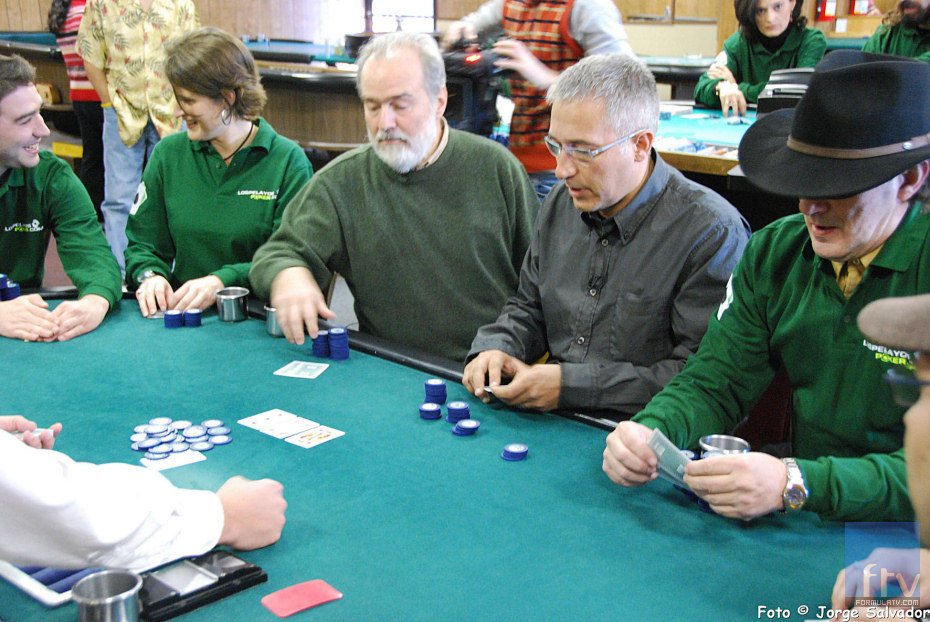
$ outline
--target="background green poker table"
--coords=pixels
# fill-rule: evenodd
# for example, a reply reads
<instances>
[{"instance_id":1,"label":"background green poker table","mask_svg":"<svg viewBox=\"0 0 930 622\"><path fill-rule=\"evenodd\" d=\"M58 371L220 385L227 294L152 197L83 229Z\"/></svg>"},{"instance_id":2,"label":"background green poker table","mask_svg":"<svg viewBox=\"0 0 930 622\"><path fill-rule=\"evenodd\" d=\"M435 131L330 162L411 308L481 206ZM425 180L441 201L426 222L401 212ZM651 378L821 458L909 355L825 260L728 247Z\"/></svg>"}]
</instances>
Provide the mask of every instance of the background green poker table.
<instances>
[{"instance_id":1,"label":"background green poker table","mask_svg":"<svg viewBox=\"0 0 930 622\"><path fill-rule=\"evenodd\" d=\"M139 463L128 441L134 426L158 415L199 421L219 417L232 427L233 443L207 452L205 461L163 472L178 486L215 489L232 475L281 480L288 503L287 524L278 544L240 555L267 570L269 581L186 615L185 620L276 620L259 602L265 594L311 579L323 579L345 594L344 598L295 615L294 620L570 619L587 620L756 620L758 606L789 608L799 620L798 608L828 605L834 578L843 565L843 528L806 512L794 517L772 515L747 524L706 513L661 479L639 489L625 489L610 482L600 469L606 431L565 417L514 412L485 406L457 383L448 383L449 399L466 399L482 426L474 437L455 437L446 421L423 421L418 416L426 379L435 375L384 359L399 352L374 342L378 357L353 349L365 339L355 336L350 360L336 361L314 381L272 375L292 360L313 360L310 349L267 335L264 322L221 323L211 310L200 328L165 329L161 320L143 320L134 302L126 300L93 332L69 342L46 344L0 339L5 414L22 414L45 426L60 420L65 427L55 447L80 461ZM344 436L307 450L237 424L238 420L276 407L346 432ZM0 579L0 617L7 622L73 620L77 615L74 603L50 610ZM505 443L524 442L530 447L526 461L510 463L499 458Z\"/></svg>"}]
</instances>

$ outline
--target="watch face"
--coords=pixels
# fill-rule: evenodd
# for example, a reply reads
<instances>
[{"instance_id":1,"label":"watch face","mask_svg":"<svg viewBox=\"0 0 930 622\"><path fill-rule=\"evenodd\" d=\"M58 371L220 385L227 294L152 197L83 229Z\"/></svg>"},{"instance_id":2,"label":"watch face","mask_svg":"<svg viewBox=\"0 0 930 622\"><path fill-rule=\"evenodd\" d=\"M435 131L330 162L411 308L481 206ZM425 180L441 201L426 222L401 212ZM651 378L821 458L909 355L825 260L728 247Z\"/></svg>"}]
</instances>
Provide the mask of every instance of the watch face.
<instances>
[{"instance_id":1,"label":"watch face","mask_svg":"<svg viewBox=\"0 0 930 622\"><path fill-rule=\"evenodd\" d=\"M806 501L806 495L803 489L798 487L793 487L787 491L786 496L788 504L793 508L799 508Z\"/></svg>"}]
</instances>

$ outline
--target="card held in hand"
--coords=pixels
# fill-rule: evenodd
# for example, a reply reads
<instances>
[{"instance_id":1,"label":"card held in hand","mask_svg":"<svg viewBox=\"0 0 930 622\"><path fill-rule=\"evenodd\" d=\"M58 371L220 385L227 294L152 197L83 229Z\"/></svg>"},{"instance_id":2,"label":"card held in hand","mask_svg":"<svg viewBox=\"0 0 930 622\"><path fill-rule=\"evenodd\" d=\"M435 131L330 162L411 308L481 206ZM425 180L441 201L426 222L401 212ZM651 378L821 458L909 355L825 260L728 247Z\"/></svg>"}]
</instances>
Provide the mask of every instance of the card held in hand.
<instances>
[{"instance_id":1,"label":"card held in hand","mask_svg":"<svg viewBox=\"0 0 930 622\"><path fill-rule=\"evenodd\" d=\"M683 480L685 468L691 460L675 446L659 429L654 429L647 442L648 446L655 452L658 459L657 470L660 476L677 485L687 488Z\"/></svg>"}]
</instances>

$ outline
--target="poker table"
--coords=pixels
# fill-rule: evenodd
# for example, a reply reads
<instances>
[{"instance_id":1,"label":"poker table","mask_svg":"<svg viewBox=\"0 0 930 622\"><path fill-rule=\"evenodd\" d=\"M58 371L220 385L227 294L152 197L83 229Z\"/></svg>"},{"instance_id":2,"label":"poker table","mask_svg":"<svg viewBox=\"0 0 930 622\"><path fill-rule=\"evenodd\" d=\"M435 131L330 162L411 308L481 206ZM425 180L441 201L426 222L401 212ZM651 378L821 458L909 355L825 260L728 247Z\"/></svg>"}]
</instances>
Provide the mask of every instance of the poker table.
<instances>
[{"instance_id":1,"label":"poker table","mask_svg":"<svg viewBox=\"0 0 930 622\"><path fill-rule=\"evenodd\" d=\"M263 595L306 580L324 579L345 597L296 616L295 620L420 620L533 619L725 621L757 619L758 607L790 609L797 620L799 608L828 605L835 573L843 566L843 527L804 512L797 516L773 515L748 523L707 514L662 479L636 490L614 486L600 470L606 431L569 418L492 408L469 396L462 386L449 382L449 400L465 399L482 426L474 436L456 437L446 421L424 421L418 415L426 378L460 369L354 334L350 359L333 362L316 380L279 377L272 373L293 360L312 360L309 345L297 346L267 335L264 322L221 323L213 312L205 313L202 328L165 329L162 321L142 319L133 301L123 301L96 331L66 343L44 344L0 339L5 385L4 411L24 415L45 426L60 420L65 426L56 448L81 461L138 463L129 441L133 427L157 415L199 421L218 417L231 425L234 442L206 453L207 460L163 472L178 486L215 489L233 474L281 480L288 503L287 524L278 544L240 555L268 572L268 582L186 615L187 620L274 620L259 602ZM235 421L276 407L345 432L343 436L307 450L239 425ZM73 603L49 610L0 580L0 618L10 621L75 620ZM499 457L504 446L513 441L530 446L526 460L508 463Z\"/></svg>"},{"instance_id":2,"label":"poker table","mask_svg":"<svg viewBox=\"0 0 930 622\"><path fill-rule=\"evenodd\" d=\"M261 38L257 39L250 38L243 42L257 61L265 61L295 63L310 63L316 61L321 61L333 65L337 62L354 63L354 58L344 54L336 54L333 46L303 41Z\"/></svg>"}]
</instances>

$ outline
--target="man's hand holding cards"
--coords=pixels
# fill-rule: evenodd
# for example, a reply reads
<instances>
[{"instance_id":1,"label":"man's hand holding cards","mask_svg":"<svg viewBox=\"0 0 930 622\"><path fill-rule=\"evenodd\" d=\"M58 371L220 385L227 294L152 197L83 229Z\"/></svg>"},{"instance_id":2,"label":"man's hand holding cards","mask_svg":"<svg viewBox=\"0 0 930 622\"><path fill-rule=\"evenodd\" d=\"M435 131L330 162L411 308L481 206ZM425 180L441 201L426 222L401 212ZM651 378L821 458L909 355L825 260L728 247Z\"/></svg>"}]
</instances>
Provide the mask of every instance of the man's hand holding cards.
<instances>
[{"instance_id":1,"label":"man's hand holding cards","mask_svg":"<svg viewBox=\"0 0 930 622\"><path fill-rule=\"evenodd\" d=\"M647 442L648 446L655 452L658 460L656 469L659 476L685 489L689 488L684 482L683 477L686 467L690 461L689 457L680 450L658 429L654 429Z\"/></svg>"}]
</instances>

